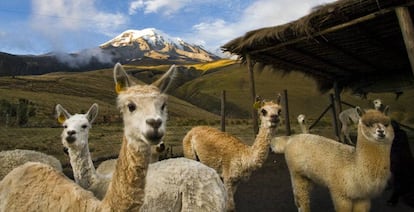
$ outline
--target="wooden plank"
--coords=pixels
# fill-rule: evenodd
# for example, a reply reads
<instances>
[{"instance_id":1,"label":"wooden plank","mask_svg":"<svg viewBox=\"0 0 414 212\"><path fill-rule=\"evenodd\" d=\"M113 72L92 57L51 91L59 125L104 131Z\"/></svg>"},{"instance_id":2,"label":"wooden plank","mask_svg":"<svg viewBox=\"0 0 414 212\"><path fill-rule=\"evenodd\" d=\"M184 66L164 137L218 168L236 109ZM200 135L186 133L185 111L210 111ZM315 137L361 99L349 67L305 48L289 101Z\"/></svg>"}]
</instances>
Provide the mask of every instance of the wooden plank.
<instances>
[{"instance_id":1,"label":"wooden plank","mask_svg":"<svg viewBox=\"0 0 414 212\"><path fill-rule=\"evenodd\" d=\"M414 75L414 28L412 20L410 14L409 9L406 7L399 7L395 9L399 22L399 23L403 37L407 52L409 60L411 65L411 69Z\"/></svg>"},{"instance_id":2,"label":"wooden plank","mask_svg":"<svg viewBox=\"0 0 414 212\"><path fill-rule=\"evenodd\" d=\"M254 68L255 62L251 60L250 56L246 54L246 58L249 75L250 79L251 89L252 105L251 103L252 113L253 129L255 136L258 132L258 128L259 130L258 123L258 116L256 108L253 107L254 104L256 100L255 79L254 81Z\"/></svg>"}]
</instances>

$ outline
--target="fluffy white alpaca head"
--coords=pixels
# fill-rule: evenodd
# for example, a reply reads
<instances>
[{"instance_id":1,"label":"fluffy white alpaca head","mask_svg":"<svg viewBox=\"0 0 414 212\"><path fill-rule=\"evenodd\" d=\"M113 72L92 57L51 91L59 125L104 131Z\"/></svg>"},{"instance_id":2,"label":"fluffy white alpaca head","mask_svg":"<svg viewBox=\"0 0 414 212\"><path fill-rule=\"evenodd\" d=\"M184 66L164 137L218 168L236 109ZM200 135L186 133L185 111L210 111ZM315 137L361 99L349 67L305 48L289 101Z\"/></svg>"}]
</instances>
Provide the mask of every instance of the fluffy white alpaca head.
<instances>
[{"instance_id":1,"label":"fluffy white alpaca head","mask_svg":"<svg viewBox=\"0 0 414 212\"><path fill-rule=\"evenodd\" d=\"M306 124L305 123L306 116L303 114L299 114L297 118L298 122L298 123L302 124Z\"/></svg>"},{"instance_id":2,"label":"fluffy white alpaca head","mask_svg":"<svg viewBox=\"0 0 414 212\"><path fill-rule=\"evenodd\" d=\"M373 99L374 108L377 110L381 110L379 109L383 108L382 100L380 99L376 99L374 101Z\"/></svg>"},{"instance_id":3,"label":"fluffy white alpaca head","mask_svg":"<svg viewBox=\"0 0 414 212\"><path fill-rule=\"evenodd\" d=\"M153 145L160 143L166 131L167 111L167 96L165 93L173 80L175 71L175 66L173 66L158 80L150 85L138 85L129 78L122 66L119 63L114 66L114 78L116 86L116 91L118 94L117 105L123 115L125 136L134 140L141 140L148 144Z\"/></svg>"},{"instance_id":4,"label":"fluffy white alpaca head","mask_svg":"<svg viewBox=\"0 0 414 212\"><path fill-rule=\"evenodd\" d=\"M79 151L85 147L88 143L89 130L98 113L98 106L95 102L90 108L87 113L83 114L77 114L71 115L67 110L63 108L60 104L56 105L56 109L58 122L62 124L63 130L61 135L62 141L63 146L73 151Z\"/></svg>"}]
</instances>

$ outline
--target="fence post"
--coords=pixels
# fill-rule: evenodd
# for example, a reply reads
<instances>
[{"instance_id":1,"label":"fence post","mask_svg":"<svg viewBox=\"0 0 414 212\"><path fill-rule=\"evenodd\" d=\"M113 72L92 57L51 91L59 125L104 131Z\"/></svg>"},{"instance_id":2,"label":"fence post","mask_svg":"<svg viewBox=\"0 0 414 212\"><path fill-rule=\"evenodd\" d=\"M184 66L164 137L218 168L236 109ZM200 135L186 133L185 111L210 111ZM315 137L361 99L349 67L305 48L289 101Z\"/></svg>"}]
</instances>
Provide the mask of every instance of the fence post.
<instances>
[{"instance_id":1,"label":"fence post","mask_svg":"<svg viewBox=\"0 0 414 212\"><path fill-rule=\"evenodd\" d=\"M288 98L287 90L286 88L283 92L283 97L282 106L284 113L285 123L286 133L284 133L288 136L292 135L291 134L290 121L289 115Z\"/></svg>"},{"instance_id":2,"label":"fence post","mask_svg":"<svg viewBox=\"0 0 414 212\"><path fill-rule=\"evenodd\" d=\"M340 137L338 123L337 115L336 110L335 103L335 99L333 94L330 94L330 101L332 110L333 124L334 132L337 140L340 141Z\"/></svg>"},{"instance_id":3,"label":"fence post","mask_svg":"<svg viewBox=\"0 0 414 212\"><path fill-rule=\"evenodd\" d=\"M225 110L226 96L226 91L224 90L222 91L221 102L221 131L225 132L225 116L226 108Z\"/></svg>"}]
</instances>

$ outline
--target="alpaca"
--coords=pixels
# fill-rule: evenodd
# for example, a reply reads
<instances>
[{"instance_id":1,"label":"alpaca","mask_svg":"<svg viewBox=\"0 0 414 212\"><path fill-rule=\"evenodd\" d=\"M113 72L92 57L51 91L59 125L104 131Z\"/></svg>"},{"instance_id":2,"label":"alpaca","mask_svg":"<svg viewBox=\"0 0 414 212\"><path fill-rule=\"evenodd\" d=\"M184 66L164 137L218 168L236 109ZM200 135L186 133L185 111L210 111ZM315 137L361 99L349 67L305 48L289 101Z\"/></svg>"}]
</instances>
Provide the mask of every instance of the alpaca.
<instances>
[{"instance_id":1,"label":"alpaca","mask_svg":"<svg viewBox=\"0 0 414 212\"><path fill-rule=\"evenodd\" d=\"M224 211L225 207L226 193L222 182L216 171L195 161L187 159L169 159L149 166L146 181L144 202L140 211ZM104 173L98 173L99 166L96 171L93 165L88 145L88 131L98 112L98 105L94 103L86 114L78 114L72 115L60 105L56 105L56 111L58 115L58 121L62 123L64 127L62 135L62 143L67 147L76 182L84 188L93 192L96 197L100 199L104 197L109 185L117 161L116 159L105 161L104 166ZM158 156L163 147L163 142L157 145L151 145L151 152Z\"/></svg>"},{"instance_id":2,"label":"alpaca","mask_svg":"<svg viewBox=\"0 0 414 212\"><path fill-rule=\"evenodd\" d=\"M112 176L113 171L115 170L115 166L117 161L117 159L108 159L110 160L106 160L100 163L96 170L96 173L103 175ZM151 145L151 154L150 163L154 163L158 161L159 161L159 157L161 153L165 150L165 145L163 141L162 141L157 145Z\"/></svg>"},{"instance_id":3,"label":"alpaca","mask_svg":"<svg viewBox=\"0 0 414 212\"><path fill-rule=\"evenodd\" d=\"M55 107L59 123L64 127L61 136L63 145L68 151L69 156L75 182L85 189L92 191L97 198L102 199L104 197L111 178L105 175L96 174L95 168L90 154L88 140L89 134L89 130L98 113L98 104L94 103L85 114L76 114L72 115L58 103Z\"/></svg>"},{"instance_id":4,"label":"alpaca","mask_svg":"<svg viewBox=\"0 0 414 212\"><path fill-rule=\"evenodd\" d=\"M56 158L50 155L44 154L44 153L32 150L18 149L13 150L3 151L0 152L0 180L4 178L9 172L18 166L30 161L33 162L41 162L49 165L53 167L58 171L62 171L62 166L60 161Z\"/></svg>"},{"instance_id":5,"label":"alpaca","mask_svg":"<svg viewBox=\"0 0 414 212\"><path fill-rule=\"evenodd\" d=\"M390 119L387 115L388 107L383 112L372 109L364 111L357 107L356 110L361 117L358 124L358 134L356 147L343 144L321 136L310 134L301 134L292 136L281 150L284 151L286 161L289 169L295 201L298 210L302 212L310 211L310 200L309 193L314 183L328 187L335 207L336 211L369 211L370 207L370 200L381 193L385 187L390 175L390 150L394 135Z\"/></svg>"},{"instance_id":6,"label":"alpaca","mask_svg":"<svg viewBox=\"0 0 414 212\"><path fill-rule=\"evenodd\" d=\"M306 116L303 114L299 114L297 118L297 120L301 129L301 132L307 134L305 133L309 133L309 129L306 123Z\"/></svg>"},{"instance_id":7,"label":"alpaca","mask_svg":"<svg viewBox=\"0 0 414 212\"><path fill-rule=\"evenodd\" d=\"M275 132L280 121L281 107L279 104L280 97L277 102L269 101L262 101L258 110L261 122L261 126L255 140L253 145L249 146L229 134L207 126L198 126L191 129L186 135L183 140L183 152L185 157L199 161L216 170L222 178L227 192L227 210L231 211L235 210L235 206L233 196L236 191L238 183L242 180L247 180L253 171L261 167L267 157L269 150L269 143Z\"/></svg>"},{"instance_id":8,"label":"alpaca","mask_svg":"<svg viewBox=\"0 0 414 212\"><path fill-rule=\"evenodd\" d=\"M117 63L114 68L115 89L118 94L117 105L122 114L124 125L124 135L115 171L105 196L101 202L91 192L84 189L48 165L30 162L16 168L7 175L0 183L0 211L137 211L142 205L144 198L145 179L150 157L150 145L159 143L165 134L165 126L167 117L166 104L168 96L164 93L169 84L174 69L170 69L158 80L150 85L135 85L128 77L121 65Z\"/></svg>"},{"instance_id":9,"label":"alpaca","mask_svg":"<svg viewBox=\"0 0 414 212\"><path fill-rule=\"evenodd\" d=\"M351 139L349 134L350 134L349 130L348 125L353 124L357 124L358 122L359 117L355 109L356 108L350 108L345 110L344 110L340 113L338 117L340 122L341 122L341 131L344 138L340 139L344 141L348 143L348 144L355 145L353 141ZM381 99L374 99L373 102L374 108L377 110L382 110L384 109L384 105L382 103Z\"/></svg>"}]
</instances>

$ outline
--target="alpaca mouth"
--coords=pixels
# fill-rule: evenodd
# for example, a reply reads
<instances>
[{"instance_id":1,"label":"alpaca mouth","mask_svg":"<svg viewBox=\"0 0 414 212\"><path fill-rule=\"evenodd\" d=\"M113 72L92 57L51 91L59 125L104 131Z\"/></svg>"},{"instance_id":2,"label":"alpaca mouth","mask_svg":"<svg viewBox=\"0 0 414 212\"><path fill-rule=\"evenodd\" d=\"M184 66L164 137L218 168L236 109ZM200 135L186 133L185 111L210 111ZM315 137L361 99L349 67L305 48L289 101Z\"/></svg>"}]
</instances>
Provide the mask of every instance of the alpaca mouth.
<instances>
[{"instance_id":1,"label":"alpaca mouth","mask_svg":"<svg viewBox=\"0 0 414 212\"><path fill-rule=\"evenodd\" d=\"M165 134L156 130L153 131L149 132L145 134L145 138L153 145L159 144L161 141L164 135Z\"/></svg>"},{"instance_id":2,"label":"alpaca mouth","mask_svg":"<svg viewBox=\"0 0 414 212\"><path fill-rule=\"evenodd\" d=\"M68 143L72 143L76 141L76 137L72 136L68 136L67 135L66 140Z\"/></svg>"}]
</instances>

